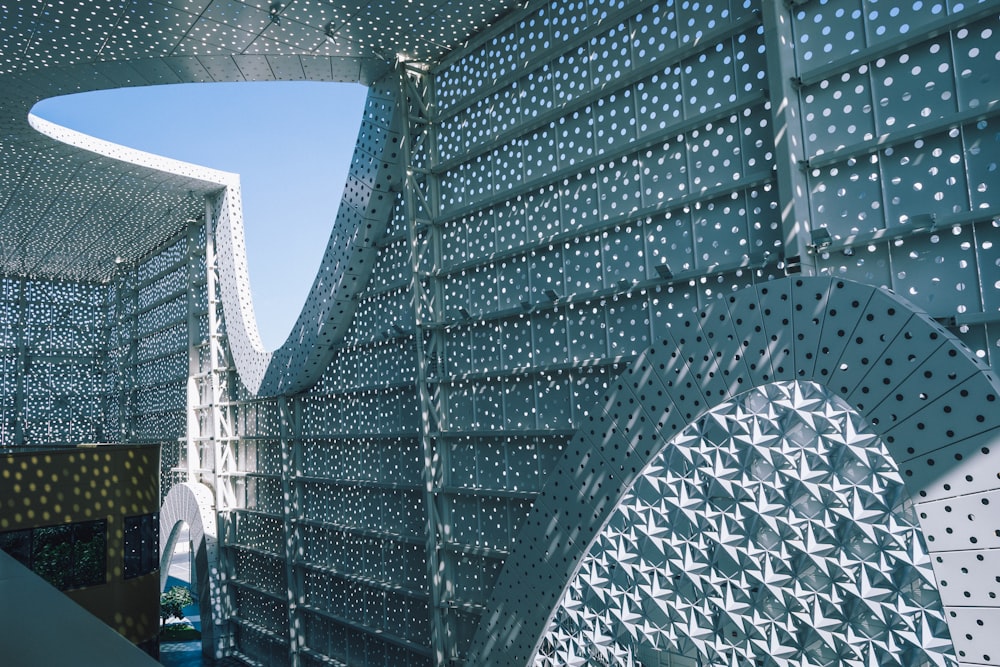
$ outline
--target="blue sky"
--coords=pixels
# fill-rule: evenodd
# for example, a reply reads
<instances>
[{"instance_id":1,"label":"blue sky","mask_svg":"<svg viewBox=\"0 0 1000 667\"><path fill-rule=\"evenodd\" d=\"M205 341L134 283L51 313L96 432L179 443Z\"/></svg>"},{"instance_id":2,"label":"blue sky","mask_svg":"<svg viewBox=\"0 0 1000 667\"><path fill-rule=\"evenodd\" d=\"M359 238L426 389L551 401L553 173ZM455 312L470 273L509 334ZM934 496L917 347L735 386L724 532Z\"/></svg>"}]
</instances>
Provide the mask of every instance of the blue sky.
<instances>
[{"instance_id":1,"label":"blue sky","mask_svg":"<svg viewBox=\"0 0 1000 667\"><path fill-rule=\"evenodd\" d=\"M188 84L118 89L54 98L40 102L32 112L52 122L97 137L151 153L241 174L250 279L259 327L265 346L273 350L284 341L302 306L320 263L341 197L362 116L367 88L359 84L303 82Z\"/></svg>"}]
</instances>

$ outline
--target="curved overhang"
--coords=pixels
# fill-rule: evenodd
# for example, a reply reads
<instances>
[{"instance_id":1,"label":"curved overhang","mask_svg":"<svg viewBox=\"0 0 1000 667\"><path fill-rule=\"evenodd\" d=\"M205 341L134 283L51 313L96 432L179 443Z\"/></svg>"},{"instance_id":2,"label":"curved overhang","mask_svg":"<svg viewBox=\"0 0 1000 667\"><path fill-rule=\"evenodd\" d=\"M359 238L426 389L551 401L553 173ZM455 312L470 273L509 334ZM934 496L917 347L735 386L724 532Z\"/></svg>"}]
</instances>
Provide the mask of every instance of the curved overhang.
<instances>
[{"instance_id":1,"label":"curved overhang","mask_svg":"<svg viewBox=\"0 0 1000 667\"><path fill-rule=\"evenodd\" d=\"M205 199L220 195L239 206L238 176L151 155L88 137L30 115L30 110L40 99L111 88L182 83L295 80L372 83L392 70L397 60L436 61L504 14L516 3L509 1L413 3L399 0L371 4L312 0L147 0L129 3L29 3L0 7L0 148L0 275L103 283L183 234L189 221L205 215ZM272 354L261 347L249 293L241 215L232 215L225 230L232 253L221 270L228 320L247 385L266 393L290 393L306 387L318 371L305 378L275 369L305 364L311 369L323 366L315 351L329 350L335 328L322 325L341 304L350 304L357 282L339 280L331 291L328 260L339 252L340 214L318 277L298 323L283 348ZM346 256L338 258L341 273L356 271ZM351 314L341 308L340 321ZM302 349L312 350L301 360Z\"/></svg>"},{"instance_id":2,"label":"curved overhang","mask_svg":"<svg viewBox=\"0 0 1000 667\"><path fill-rule=\"evenodd\" d=\"M402 107L397 101L396 75L390 75L372 85L344 191L321 264L301 312L283 346L272 352L265 349L258 333L251 294L238 192L229 189L213 200L211 214L212 235L230 350L244 386L256 396L291 395L308 389L319 379L332 357L335 344L341 340L352 323L361 290L367 285L374 268L378 242L384 237L402 180Z\"/></svg>"},{"instance_id":3,"label":"curved overhang","mask_svg":"<svg viewBox=\"0 0 1000 667\"><path fill-rule=\"evenodd\" d=\"M202 195L218 189L219 183L158 168L111 151L95 154L91 146L71 145L36 131L28 121L30 109L41 99L102 89L180 83L297 80L371 83L389 71L400 53L417 60L436 60L496 19L513 4L510 0L496 0L473 3L446 2L413 4L402 0L373 3L332 2L315 0L148 0L126 3L17 3L0 6L0 185L0 274L91 281L108 280L115 268L115 257L133 264L181 232L188 219L204 214Z\"/></svg>"}]
</instances>

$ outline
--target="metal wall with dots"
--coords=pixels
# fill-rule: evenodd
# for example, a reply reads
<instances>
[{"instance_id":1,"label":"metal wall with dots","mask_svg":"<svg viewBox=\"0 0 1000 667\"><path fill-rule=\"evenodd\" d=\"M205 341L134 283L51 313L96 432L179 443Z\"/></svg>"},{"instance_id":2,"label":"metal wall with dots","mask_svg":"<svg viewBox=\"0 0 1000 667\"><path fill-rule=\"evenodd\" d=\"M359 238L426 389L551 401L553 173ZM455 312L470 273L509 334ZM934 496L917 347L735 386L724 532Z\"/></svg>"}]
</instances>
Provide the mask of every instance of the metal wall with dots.
<instances>
[{"instance_id":1,"label":"metal wall with dots","mask_svg":"<svg viewBox=\"0 0 1000 667\"><path fill-rule=\"evenodd\" d=\"M0 279L0 365L2 417L0 424L0 447L31 446L50 444L103 441L118 421L117 406L109 405L109 387L117 370L107 357L110 328L109 291L106 285L36 280L9 277Z\"/></svg>"},{"instance_id":2,"label":"metal wall with dots","mask_svg":"<svg viewBox=\"0 0 1000 667\"><path fill-rule=\"evenodd\" d=\"M996 615L993 577L986 569L996 537L989 507L998 484L993 461L997 431L998 379L958 339L904 301L882 290L836 279L802 278L770 282L715 301L665 330L664 336L613 383L571 441L535 503L493 591L489 607L470 649L467 665L524 665L536 654L560 598L596 536L619 525L607 520L654 456L701 416L751 389L779 382L815 382L845 400L873 433L880 435L907 491L923 535L909 541L916 561L929 556L941 601L923 598L921 605L946 620L941 640L926 634L917 639L934 658L893 648L905 643L880 634L881 649L867 641L853 658L875 657L923 664L995 664L995 638L987 631ZM713 638L696 629L699 619L674 617L697 637L658 643L658 649L715 664L760 652L749 639ZM601 615L613 639L639 649L643 615L627 612L629 595L617 600L606 597L591 612ZM696 446L679 444L669 470L655 480L662 485L683 484L683 457L696 458ZM693 537L711 542L719 535L711 565L719 565L722 551L737 559L750 553L717 533ZM781 631L772 627L765 638L776 654L806 650L800 636L783 640ZM778 504L788 501L789 485L772 486ZM646 558L657 559L653 542L635 543ZM689 517L703 509L695 494L689 494ZM818 592L831 604L842 595L832 587ZM706 590L695 603L710 611L712 593ZM821 531L844 522L817 520L812 527ZM859 506L850 511L858 520L865 514ZM710 494L718 501L724 495L721 489ZM542 656L552 657L550 640ZM849 540L835 548L850 549ZM717 360L733 360L727 368Z\"/></svg>"},{"instance_id":3,"label":"metal wall with dots","mask_svg":"<svg viewBox=\"0 0 1000 667\"><path fill-rule=\"evenodd\" d=\"M274 355L256 337L246 271L238 186L201 185L205 218L190 203L151 248L89 283L11 277L2 281L4 444L32 438L164 442L164 494L176 481L210 484L218 520L211 651L261 665L521 665L554 658L546 636L585 646L565 614L576 575L630 556L601 552L622 497L642 491L646 465L713 409L795 382L815 383L847 404L836 413L878 436L913 506L906 539L923 540L939 603L926 614L947 624L926 641L951 642L958 663L1000 664L988 630L995 625L996 383L998 298L996 129L997 3L825 2L555 0L524 3L504 15L493 3L452 3L423 22L401 18L402 36L430 29L453 12L460 27L496 22L451 52L429 41L397 58L396 71L374 83L330 245L294 337ZM279 20L243 3L188 4L192 41L218 22L224 35L174 58L172 80L254 78L372 78L388 68L364 54L379 38L365 32L363 12L348 16L358 41L298 22L333 11L301 1L281 4ZM310 33L334 59L320 63L282 42L277 55L226 54L249 35L240 16L260 23L258 34ZM607 630L618 642L641 625L623 605L635 602L609 585L593 595L618 608ZM716 636L665 650L727 645Z\"/></svg>"},{"instance_id":4,"label":"metal wall with dots","mask_svg":"<svg viewBox=\"0 0 1000 667\"><path fill-rule=\"evenodd\" d=\"M301 312L285 343L273 353L265 350L259 338L250 292L238 192L230 189L224 199L224 209L216 231L221 295L226 309L229 347L242 381L252 394L262 396L299 393L315 384L331 360L331 350L345 335L357 309L359 292L369 283L378 250L376 242L384 237L402 177L395 94L380 82L371 87L348 177L320 269Z\"/></svg>"},{"instance_id":5,"label":"metal wall with dots","mask_svg":"<svg viewBox=\"0 0 1000 667\"><path fill-rule=\"evenodd\" d=\"M589 406L627 362L664 338L684 354L672 368L686 385L677 430L726 397L755 386L816 373L830 389L864 405L886 405L884 392L914 371L906 364L880 387L859 385L873 359L847 361L864 344L823 326L815 341L802 339L813 320L760 286L787 272L835 276L892 289L937 320L938 336L949 326L984 364L994 361L994 191L999 184L989 154L995 145L988 85L996 73L995 4L884 8L873 3L806 3L791 9L769 2L681 3L559 2L530 6L431 68L431 82L415 66L407 71L410 108L423 112L431 130L413 121L409 130L421 170L412 175L417 320L425 344L427 439L436 493L428 501L444 545L461 544L461 556L442 549L437 568L456 582L442 589L443 657L474 664L523 664L529 660L561 590L593 535L578 527L580 512L598 527L627 485L631 449L570 452L573 431L602 413ZM698 322L698 313L740 289L756 285L761 298L742 319L768 332L763 365L720 351L718 323ZM570 456L542 471L543 493L512 474L532 467L546 448L546 456ZM876 340L893 341L903 326L870 313ZM533 450L510 450L509 437L531 436ZM641 424L634 425L645 442L665 439ZM970 659L977 649L956 644L956 659ZM923 522L930 552L939 537ZM758 335L744 323L732 336ZM835 358L845 367L816 367ZM913 457L890 446L898 461ZM484 605L483 592L500 582Z\"/></svg>"},{"instance_id":6,"label":"metal wall with dots","mask_svg":"<svg viewBox=\"0 0 1000 667\"><path fill-rule=\"evenodd\" d=\"M895 460L858 414L826 388L811 382L780 382L746 391L710 410L667 443L635 480L593 543L563 596L542 640L535 664L685 665L739 663L780 666L799 659L815 665L871 661L885 664L954 665L956 658L935 576L917 516Z\"/></svg>"},{"instance_id":7,"label":"metal wall with dots","mask_svg":"<svg viewBox=\"0 0 1000 667\"><path fill-rule=\"evenodd\" d=\"M228 366L221 369L233 435L228 447L236 465L224 478L232 498L216 498L220 519L218 569L223 573L219 609L214 612L220 655L234 655L252 664L348 664L421 665L430 663L430 612L423 455L420 448L412 306L410 301L409 244L400 209L400 113L393 77L371 89L346 189L322 267L290 340L275 353L265 352L258 341L248 287L238 194L230 189L218 199L213 220L219 283L217 297Z\"/></svg>"},{"instance_id":8,"label":"metal wall with dots","mask_svg":"<svg viewBox=\"0 0 1000 667\"><path fill-rule=\"evenodd\" d=\"M991 3L928 4L920 7L883 7L871 2L855 8L848 3L807 3L790 14L795 39L795 84L802 127L801 169L809 195L812 230L826 230L813 250L818 271L889 287L953 327L981 359L990 359L996 348L997 241L996 118L995 83L1000 72L996 57L997 12Z\"/></svg>"},{"instance_id":9,"label":"metal wall with dots","mask_svg":"<svg viewBox=\"0 0 1000 667\"><path fill-rule=\"evenodd\" d=\"M525 582L563 578L570 574L543 562L516 560L522 536L573 435L609 383L668 326L716 295L782 274L782 217L773 168L774 145L761 17L740 4L566 2L531 5L496 31L434 68L432 124L437 151L425 156L430 174L413 188L440 195L425 214L432 226L416 239L429 249L425 263L427 307L421 314L432 353L429 403L443 405L432 451L440 489L432 500L446 538L439 568L456 581L443 591L444 658L477 665L481 642L502 641L502 632L483 635L476 629L502 605L490 591L502 573L525 572ZM514 605L526 615L549 613L557 600L526 584ZM598 465L593 483L612 486ZM558 505L573 508L579 501L559 496ZM531 657L512 650L511 661Z\"/></svg>"}]
</instances>

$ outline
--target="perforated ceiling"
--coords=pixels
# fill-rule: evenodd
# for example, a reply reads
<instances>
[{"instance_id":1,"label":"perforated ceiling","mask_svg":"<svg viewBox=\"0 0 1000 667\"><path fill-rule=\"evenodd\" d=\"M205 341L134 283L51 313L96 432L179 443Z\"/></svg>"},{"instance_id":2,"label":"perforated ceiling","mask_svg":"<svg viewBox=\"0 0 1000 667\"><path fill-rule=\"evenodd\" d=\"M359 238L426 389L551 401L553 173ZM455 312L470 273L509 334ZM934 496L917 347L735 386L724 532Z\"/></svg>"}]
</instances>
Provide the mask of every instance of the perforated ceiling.
<instances>
[{"instance_id":1,"label":"perforated ceiling","mask_svg":"<svg viewBox=\"0 0 1000 667\"><path fill-rule=\"evenodd\" d=\"M524 666L538 653L565 591L595 543L607 552L624 544L607 521L665 445L715 408L711 420L745 400L811 381L846 403L789 401L804 422L844 421L812 445L837 438L880 470L846 472L837 461L799 461L795 471L830 501L813 521L818 532L844 526L839 555L817 561L834 577L862 574L848 539L860 529L919 541L909 511L867 519L901 488L910 494L941 602L907 619L944 620L959 662L997 665L997 457L1000 342L1000 170L997 166L998 1L941 3L906 0L536 0L434 62L403 61L372 88L330 247L294 336L273 356L258 348L238 231L238 187L207 197L206 220L105 287L25 280L6 280L6 429L14 443L106 433L164 443L165 478L211 485L219 527L209 652L266 665ZM297 1L275 7L236 2L127 4L190 17L190 26L163 39L151 23L133 34L155 58L126 60L111 55L130 18L82 1L62 19L94 38L50 47L61 64L49 67L33 50L49 33L4 32L20 69L2 78L22 101L69 89L159 81L297 77L370 79L387 67L384 51L405 43L416 60L443 53L492 10L478 3L342 6ZM92 178L74 179L47 140L8 123L23 155L3 197L44 202L34 213L57 229L67 205L46 183L60 173L72 197L121 174L110 160L79 159ZM698 636L685 646L637 647L764 659L756 628L734 629L686 610L694 598L673 597L660 640L685 623ZM725 519L686 507L655 514L673 525L637 546L641 557L655 560L686 520L711 528L752 515L797 541L802 516L749 506ZM733 485L724 459L715 457L711 476L683 502L727 502L755 485L780 508L804 497L780 475ZM847 647L871 619L837 620L841 589L878 586L878 577L860 576L818 596L812 629ZM633 604L663 608L659 591L603 588L612 638L638 631ZM311 53L296 12L310 7L361 56ZM897 555L891 538L879 553L898 582L930 581L919 553ZM760 541L726 538L698 586L732 572L727 553L751 559ZM945 634L894 629L871 639L887 646L901 638L936 657ZM677 463L654 467L664 504L693 481ZM795 613L758 596L750 615L775 612L774 637L797 624ZM161 174L139 167L135 177L157 183L183 177L207 190L227 175ZM887 619L920 598L905 591L870 608ZM628 573L635 550L600 555ZM777 456L756 434L738 451ZM684 437L668 450L703 458ZM81 302L69 318L63 303Z\"/></svg>"},{"instance_id":2,"label":"perforated ceiling","mask_svg":"<svg viewBox=\"0 0 1000 667\"><path fill-rule=\"evenodd\" d=\"M151 0L56 3L41 0L0 4L0 218L0 274L92 280L106 280L121 262L132 263L181 233L187 219L204 214L204 195L221 188L225 181L190 166L170 165L83 140L76 143L101 155L81 151L42 135L29 125L29 111L39 99L105 88L190 82L265 80L372 81L390 69L398 56L434 60L495 20L513 4L510 0L431 3L402 0L363 2L331 2L327 0Z\"/></svg>"}]
</instances>

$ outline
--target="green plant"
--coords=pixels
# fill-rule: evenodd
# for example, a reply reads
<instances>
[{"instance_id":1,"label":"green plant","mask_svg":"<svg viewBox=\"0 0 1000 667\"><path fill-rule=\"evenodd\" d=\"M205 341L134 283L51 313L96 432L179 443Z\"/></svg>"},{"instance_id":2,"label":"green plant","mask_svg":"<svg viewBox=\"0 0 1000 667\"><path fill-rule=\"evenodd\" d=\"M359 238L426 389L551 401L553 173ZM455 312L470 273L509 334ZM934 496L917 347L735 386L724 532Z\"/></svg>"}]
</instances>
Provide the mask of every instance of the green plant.
<instances>
[{"instance_id":1,"label":"green plant","mask_svg":"<svg viewBox=\"0 0 1000 667\"><path fill-rule=\"evenodd\" d=\"M181 586L174 586L160 595L160 608L161 626L165 625L167 619L174 617L180 619L184 619L183 608L193 603L193 598L189 589Z\"/></svg>"}]
</instances>

